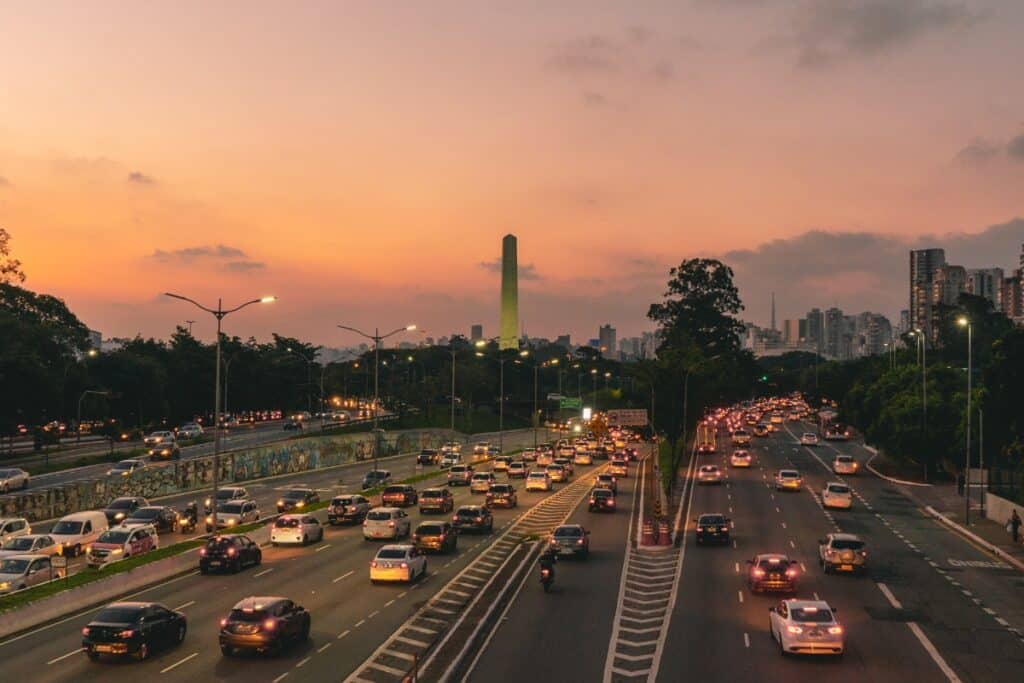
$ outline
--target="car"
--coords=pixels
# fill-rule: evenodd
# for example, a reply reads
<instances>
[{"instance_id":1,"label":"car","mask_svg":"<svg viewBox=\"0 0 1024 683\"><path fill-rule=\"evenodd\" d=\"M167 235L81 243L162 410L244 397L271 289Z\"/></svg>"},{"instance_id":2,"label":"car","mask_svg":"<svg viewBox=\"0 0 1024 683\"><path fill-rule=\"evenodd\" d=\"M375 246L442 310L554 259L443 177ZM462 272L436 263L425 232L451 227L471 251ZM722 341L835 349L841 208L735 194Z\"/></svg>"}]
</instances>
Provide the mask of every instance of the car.
<instances>
[{"instance_id":1,"label":"car","mask_svg":"<svg viewBox=\"0 0 1024 683\"><path fill-rule=\"evenodd\" d=\"M358 494L338 495L332 499L327 509L327 520L329 524L334 525L344 523L358 523L364 519L370 508L369 500Z\"/></svg>"},{"instance_id":2,"label":"car","mask_svg":"<svg viewBox=\"0 0 1024 683\"><path fill-rule=\"evenodd\" d=\"M0 595L4 595L35 586L61 576L60 571L51 566L51 556L46 554L16 554L0 557Z\"/></svg>"},{"instance_id":3,"label":"car","mask_svg":"<svg viewBox=\"0 0 1024 683\"><path fill-rule=\"evenodd\" d=\"M538 450L533 448L527 448L522 451L521 456L522 460L527 462L531 462L536 460L538 456Z\"/></svg>"},{"instance_id":4,"label":"car","mask_svg":"<svg viewBox=\"0 0 1024 683\"><path fill-rule=\"evenodd\" d=\"M560 457L554 459L554 464L561 465L566 472L568 478L571 478L575 473L572 458Z\"/></svg>"},{"instance_id":5,"label":"car","mask_svg":"<svg viewBox=\"0 0 1024 683\"><path fill-rule=\"evenodd\" d=\"M616 493L609 489L601 488L595 488L591 490L588 506L588 511L593 512L615 512L616 508Z\"/></svg>"},{"instance_id":6,"label":"car","mask_svg":"<svg viewBox=\"0 0 1024 683\"><path fill-rule=\"evenodd\" d=\"M291 419L284 422L282 426L282 431L304 431L304 424L301 420Z\"/></svg>"},{"instance_id":7,"label":"car","mask_svg":"<svg viewBox=\"0 0 1024 683\"><path fill-rule=\"evenodd\" d=\"M310 514L283 514L276 519L271 530L271 545L276 546L282 544L298 544L305 545L323 540L324 531L323 527L317 518Z\"/></svg>"},{"instance_id":8,"label":"car","mask_svg":"<svg viewBox=\"0 0 1024 683\"><path fill-rule=\"evenodd\" d=\"M495 458L493 462L493 468L495 472L503 471L507 472L509 465L512 460L512 456L502 455Z\"/></svg>"},{"instance_id":9,"label":"car","mask_svg":"<svg viewBox=\"0 0 1024 683\"><path fill-rule=\"evenodd\" d=\"M9 493L14 490L24 490L28 488L30 476L27 472L19 468L5 468L0 470L0 495Z\"/></svg>"},{"instance_id":10,"label":"car","mask_svg":"<svg viewBox=\"0 0 1024 683\"><path fill-rule=\"evenodd\" d=\"M781 425L784 421L784 416L780 413L773 413L770 417L770 424L775 425Z\"/></svg>"},{"instance_id":11,"label":"car","mask_svg":"<svg viewBox=\"0 0 1024 683\"><path fill-rule=\"evenodd\" d=\"M128 476L134 473L145 469L146 464L143 460L137 459L127 459L118 462L106 472L107 476Z\"/></svg>"},{"instance_id":12,"label":"car","mask_svg":"<svg viewBox=\"0 0 1024 683\"><path fill-rule=\"evenodd\" d=\"M835 456L832 463L832 469L835 474L844 475L857 475L859 465L851 455L840 454Z\"/></svg>"},{"instance_id":13,"label":"car","mask_svg":"<svg viewBox=\"0 0 1024 683\"><path fill-rule=\"evenodd\" d=\"M853 496L852 491L849 486L841 482L827 482L824 487L821 494L821 500L823 507L828 508L847 509L851 509L853 504Z\"/></svg>"},{"instance_id":14,"label":"car","mask_svg":"<svg viewBox=\"0 0 1024 683\"><path fill-rule=\"evenodd\" d=\"M761 424L760 423L753 426L752 430L753 436L762 438L769 436L770 430L769 425Z\"/></svg>"},{"instance_id":15,"label":"car","mask_svg":"<svg viewBox=\"0 0 1024 683\"><path fill-rule=\"evenodd\" d=\"M625 459L617 458L611 461L608 469L608 473L616 477L628 477L628 463Z\"/></svg>"},{"instance_id":16,"label":"car","mask_svg":"<svg viewBox=\"0 0 1024 683\"><path fill-rule=\"evenodd\" d=\"M377 507L368 512L363 522L363 536L365 540L372 540L386 538L398 540L407 536L411 533L411 522L407 514L401 509L394 507Z\"/></svg>"},{"instance_id":17,"label":"car","mask_svg":"<svg viewBox=\"0 0 1024 683\"><path fill-rule=\"evenodd\" d=\"M557 527L553 532L548 543L550 548L559 556L567 556L585 560L589 555L589 531L585 530L583 526L578 524L564 524Z\"/></svg>"},{"instance_id":18,"label":"car","mask_svg":"<svg viewBox=\"0 0 1024 683\"><path fill-rule=\"evenodd\" d=\"M493 529L493 516L490 510L484 505L462 505L455 512L452 519L452 524L457 532L470 531L474 531L484 533L490 533Z\"/></svg>"},{"instance_id":19,"label":"car","mask_svg":"<svg viewBox=\"0 0 1024 683\"><path fill-rule=\"evenodd\" d=\"M538 450L536 461L537 466L542 467L548 466L554 462L554 453L550 450L546 450L542 451Z\"/></svg>"},{"instance_id":20,"label":"car","mask_svg":"<svg viewBox=\"0 0 1024 683\"><path fill-rule=\"evenodd\" d=\"M698 469L697 476L697 484L722 484L722 471L715 465L703 465Z\"/></svg>"},{"instance_id":21,"label":"car","mask_svg":"<svg viewBox=\"0 0 1024 683\"><path fill-rule=\"evenodd\" d=\"M92 510L73 513L62 518L51 528L50 534L58 544L62 546L62 553L71 556L77 556L88 549L88 547L109 525L106 515L101 511Z\"/></svg>"},{"instance_id":22,"label":"car","mask_svg":"<svg viewBox=\"0 0 1024 683\"><path fill-rule=\"evenodd\" d=\"M158 534L175 532L178 528L178 512L169 506L147 506L136 509L121 523L125 526L144 524L152 525Z\"/></svg>"},{"instance_id":23,"label":"car","mask_svg":"<svg viewBox=\"0 0 1024 683\"><path fill-rule=\"evenodd\" d=\"M391 485L385 488L381 495L381 506L402 507L413 506L418 503L418 495L416 490L413 486L405 484L399 485Z\"/></svg>"},{"instance_id":24,"label":"car","mask_svg":"<svg viewBox=\"0 0 1024 683\"><path fill-rule=\"evenodd\" d=\"M818 436L811 432L806 432L801 435L799 440L801 445L808 446L817 446L819 442Z\"/></svg>"},{"instance_id":25,"label":"car","mask_svg":"<svg viewBox=\"0 0 1024 683\"><path fill-rule=\"evenodd\" d=\"M438 552L443 553L454 552L457 548L457 532L450 522L444 521L429 521L421 523L417 526L412 536L412 540L416 548L422 552Z\"/></svg>"},{"instance_id":26,"label":"car","mask_svg":"<svg viewBox=\"0 0 1024 683\"><path fill-rule=\"evenodd\" d=\"M470 490L472 494L481 493L486 494L492 484L496 483L496 479L493 472L488 471L484 472L478 472L473 475L470 481Z\"/></svg>"},{"instance_id":27,"label":"car","mask_svg":"<svg viewBox=\"0 0 1024 683\"><path fill-rule=\"evenodd\" d=\"M518 498L514 487L510 484L506 484L492 483L486 494L486 502L489 507L499 507L514 508L518 507Z\"/></svg>"},{"instance_id":28,"label":"car","mask_svg":"<svg viewBox=\"0 0 1024 683\"><path fill-rule=\"evenodd\" d=\"M490 447L490 442L480 442L475 444L472 449L472 454L475 456L486 456Z\"/></svg>"},{"instance_id":29,"label":"car","mask_svg":"<svg viewBox=\"0 0 1024 683\"><path fill-rule=\"evenodd\" d=\"M371 470L367 472L362 481L361 488L365 490L382 486L388 486L391 482L391 475L390 471L384 470Z\"/></svg>"},{"instance_id":30,"label":"car","mask_svg":"<svg viewBox=\"0 0 1024 683\"><path fill-rule=\"evenodd\" d=\"M593 488L601 488L610 490L615 494L617 494L617 477L607 472L599 473L595 480Z\"/></svg>"},{"instance_id":31,"label":"car","mask_svg":"<svg viewBox=\"0 0 1024 683\"><path fill-rule=\"evenodd\" d=\"M82 630L82 650L90 660L97 661L104 655L119 657L133 656L139 660L146 660L150 653L159 649L179 645L184 641L187 630L187 619L183 613L169 609L160 603L146 602L117 602L105 606Z\"/></svg>"},{"instance_id":32,"label":"car","mask_svg":"<svg viewBox=\"0 0 1024 683\"><path fill-rule=\"evenodd\" d=\"M423 466L431 466L439 464L441 461L441 454L435 449L422 449L418 455L416 461L417 464Z\"/></svg>"},{"instance_id":33,"label":"car","mask_svg":"<svg viewBox=\"0 0 1024 683\"><path fill-rule=\"evenodd\" d=\"M231 657L239 650L247 650L262 653L278 654L289 644L304 642L308 640L311 627L311 617L305 608L284 597L260 597L255 596L245 598L234 605L227 617L221 619L218 639L222 656Z\"/></svg>"},{"instance_id":34,"label":"car","mask_svg":"<svg viewBox=\"0 0 1024 683\"><path fill-rule=\"evenodd\" d=\"M10 539L26 535L31 534L32 530L30 525L27 519L20 517L12 518L0 518L0 544L4 544Z\"/></svg>"},{"instance_id":35,"label":"car","mask_svg":"<svg viewBox=\"0 0 1024 683\"><path fill-rule=\"evenodd\" d=\"M406 544L389 544L380 548L375 557L370 563L370 581L374 584L387 581L412 582L417 578L426 576L427 568L426 556L414 545Z\"/></svg>"},{"instance_id":36,"label":"car","mask_svg":"<svg viewBox=\"0 0 1024 683\"><path fill-rule=\"evenodd\" d=\"M51 555L60 554L61 547L49 534L28 534L10 538L0 546L0 558L7 556L27 554L40 555Z\"/></svg>"},{"instance_id":37,"label":"car","mask_svg":"<svg viewBox=\"0 0 1024 683\"><path fill-rule=\"evenodd\" d=\"M798 564L782 554L761 554L746 562L750 565L748 577L748 586L751 592L756 593L770 590L794 593L796 589L797 568Z\"/></svg>"},{"instance_id":38,"label":"car","mask_svg":"<svg viewBox=\"0 0 1024 683\"><path fill-rule=\"evenodd\" d=\"M150 448L164 442L173 442L175 439L174 433L170 431L154 431L143 439L144 445L148 448Z\"/></svg>"},{"instance_id":39,"label":"car","mask_svg":"<svg viewBox=\"0 0 1024 683\"><path fill-rule=\"evenodd\" d=\"M453 465L449 470L447 474L447 482L449 486L465 485L469 485L474 471L472 465Z\"/></svg>"},{"instance_id":40,"label":"car","mask_svg":"<svg viewBox=\"0 0 1024 683\"><path fill-rule=\"evenodd\" d=\"M730 519L721 513L703 513L694 520L696 532L695 536L697 545L704 545L710 543L716 543L728 545L730 541Z\"/></svg>"},{"instance_id":41,"label":"car","mask_svg":"<svg viewBox=\"0 0 1024 683\"><path fill-rule=\"evenodd\" d=\"M568 474L562 466L554 463L547 466L545 470L549 477L551 482L565 483L568 479Z\"/></svg>"},{"instance_id":42,"label":"car","mask_svg":"<svg viewBox=\"0 0 1024 683\"><path fill-rule=\"evenodd\" d=\"M525 491L543 491L547 492L552 490L552 480L546 471L530 471L526 478Z\"/></svg>"},{"instance_id":43,"label":"car","mask_svg":"<svg viewBox=\"0 0 1024 683\"><path fill-rule=\"evenodd\" d=\"M732 435L732 443L736 446L745 446L750 444L751 438L750 433L743 429L736 429Z\"/></svg>"},{"instance_id":44,"label":"car","mask_svg":"<svg viewBox=\"0 0 1024 683\"><path fill-rule=\"evenodd\" d=\"M249 494L244 487L232 486L218 488L216 497L218 506L221 504L239 500L245 500L249 498ZM212 512L212 500L208 498L204 501L205 511L208 513Z\"/></svg>"},{"instance_id":45,"label":"car","mask_svg":"<svg viewBox=\"0 0 1024 683\"><path fill-rule=\"evenodd\" d=\"M146 453L151 461L164 460L180 460L181 456L180 447L176 439L165 439L147 448Z\"/></svg>"},{"instance_id":46,"label":"car","mask_svg":"<svg viewBox=\"0 0 1024 683\"><path fill-rule=\"evenodd\" d=\"M441 450L443 455L451 453L460 454L462 448L462 444L456 441L450 441L443 444Z\"/></svg>"},{"instance_id":47,"label":"car","mask_svg":"<svg viewBox=\"0 0 1024 683\"><path fill-rule=\"evenodd\" d=\"M507 475L510 479L515 478L525 478L528 471L527 463L520 461L514 461L509 463Z\"/></svg>"},{"instance_id":48,"label":"car","mask_svg":"<svg viewBox=\"0 0 1024 683\"><path fill-rule=\"evenodd\" d=\"M462 461L461 453L458 451L449 450L447 451L442 451L442 456L440 464L440 468L447 468L456 465Z\"/></svg>"},{"instance_id":49,"label":"car","mask_svg":"<svg viewBox=\"0 0 1024 683\"><path fill-rule=\"evenodd\" d=\"M89 567L98 568L135 556L158 549L159 545L156 529L151 524L122 525L105 530L91 546L87 553L87 563Z\"/></svg>"},{"instance_id":50,"label":"car","mask_svg":"<svg viewBox=\"0 0 1024 683\"><path fill-rule=\"evenodd\" d=\"M487 452L487 456L490 458L494 458L499 456L503 453L500 447L491 445L493 446L488 447Z\"/></svg>"},{"instance_id":51,"label":"car","mask_svg":"<svg viewBox=\"0 0 1024 683\"><path fill-rule=\"evenodd\" d=\"M122 522L140 508L150 505L145 498L137 496L126 496L116 498L107 505L103 512L107 519L109 525Z\"/></svg>"},{"instance_id":52,"label":"car","mask_svg":"<svg viewBox=\"0 0 1024 683\"><path fill-rule=\"evenodd\" d=\"M177 429L177 437L181 439L194 439L200 437L203 433L203 428L198 423L186 423Z\"/></svg>"},{"instance_id":53,"label":"car","mask_svg":"<svg viewBox=\"0 0 1024 683\"><path fill-rule=\"evenodd\" d=\"M783 490L800 491L802 488L802 477L797 470L789 469L784 469L776 472L774 479L776 490Z\"/></svg>"},{"instance_id":54,"label":"car","mask_svg":"<svg viewBox=\"0 0 1024 683\"><path fill-rule=\"evenodd\" d=\"M435 512L446 513L451 512L454 508L454 497L449 489L436 487L425 489L420 493L418 505L420 513Z\"/></svg>"},{"instance_id":55,"label":"car","mask_svg":"<svg viewBox=\"0 0 1024 683\"><path fill-rule=\"evenodd\" d=\"M783 600L777 605L769 608L769 627L772 638L779 644L780 653L784 656L791 654L808 654L841 656L844 651L844 629L836 619L834 610L827 602L819 600Z\"/></svg>"},{"instance_id":56,"label":"car","mask_svg":"<svg viewBox=\"0 0 1024 683\"><path fill-rule=\"evenodd\" d=\"M320 498L318 493L309 487L298 487L287 490L279 499L276 504L277 512L282 513L294 510L301 510L308 506L319 502Z\"/></svg>"},{"instance_id":57,"label":"car","mask_svg":"<svg viewBox=\"0 0 1024 683\"><path fill-rule=\"evenodd\" d=\"M259 566L262 561L262 551L257 543L244 534L233 534L231 535L216 535L208 539L203 547L199 551L199 568L200 574L206 574L213 570L228 570L235 574L247 566Z\"/></svg>"},{"instance_id":58,"label":"car","mask_svg":"<svg viewBox=\"0 0 1024 683\"><path fill-rule=\"evenodd\" d=\"M233 500L219 505L215 514L216 522L213 514L206 517L206 529L208 533L218 529L239 526L259 520L261 516L256 502L251 500Z\"/></svg>"},{"instance_id":59,"label":"car","mask_svg":"<svg viewBox=\"0 0 1024 683\"><path fill-rule=\"evenodd\" d=\"M752 465L752 456L748 450L740 449L733 452L730 457L730 466L738 468L750 468Z\"/></svg>"},{"instance_id":60,"label":"car","mask_svg":"<svg viewBox=\"0 0 1024 683\"><path fill-rule=\"evenodd\" d=\"M819 540L819 564L826 574L834 572L849 572L863 575L868 571L866 545L860 537L854 534L846 533L832 533Z\"/></svg>"}]
</instances>

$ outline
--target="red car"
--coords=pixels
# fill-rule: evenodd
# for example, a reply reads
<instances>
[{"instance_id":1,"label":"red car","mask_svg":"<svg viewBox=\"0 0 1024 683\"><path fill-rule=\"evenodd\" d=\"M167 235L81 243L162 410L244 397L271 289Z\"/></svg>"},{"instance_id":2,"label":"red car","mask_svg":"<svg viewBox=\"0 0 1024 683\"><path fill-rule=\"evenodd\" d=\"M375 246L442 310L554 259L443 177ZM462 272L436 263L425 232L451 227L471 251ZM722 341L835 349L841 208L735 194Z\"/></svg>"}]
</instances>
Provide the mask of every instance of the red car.
<instances>
[{"instance_id":1,"label":"red car","mask_svg":"<svg viewBox=\"0 0 1024 683\"><path fill-rule=\"evenodd\" d=\"M384 489L382 496L382 506L387 506L404 507L418 504L418 495L415 489L409 485L391 485Z\"/></svg>"}]
</instances>

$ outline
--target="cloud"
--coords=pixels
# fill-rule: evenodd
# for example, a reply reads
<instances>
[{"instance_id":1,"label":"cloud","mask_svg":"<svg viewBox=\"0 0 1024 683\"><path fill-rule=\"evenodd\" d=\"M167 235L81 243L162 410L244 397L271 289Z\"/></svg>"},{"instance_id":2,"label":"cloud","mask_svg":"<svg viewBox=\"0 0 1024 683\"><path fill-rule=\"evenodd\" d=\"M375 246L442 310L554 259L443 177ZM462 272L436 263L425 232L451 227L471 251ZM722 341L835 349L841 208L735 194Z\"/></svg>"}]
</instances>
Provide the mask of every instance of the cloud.
<instances>
[{"instance_id":1,"label":"cloud","mask_svg":"<svg viewBox=\"0 0 1024 683\"><path fill-rule=\"evenodd\" d=\"M266 264L264 262L243 260L244 261L232 261L225 264L225 268L231 271L241 273L251 272L257 270L262 270L266 268Z\"/></svg>"},{"instance_id":2,"label":"cloud","mask_svg":"<svg viewBox=\"0 0 1024 683\"><path fill-rule=\"evenodd\" d=\"M171 250L156 249L149 257L162 262L175 261L189 263L201 259L247 259L245 252L237 248L221 244L213 245L189 247Z\"/></svg>"},{"instance_id":3,"label":"cloud","mask_svg":"<svg viewBox=\"0 0 1024 683\"><path fill-rule=\"evenodd\" d=\"M675 74L675 69L673 63L666 61L661 61L656 64L653 71L655 77L660 80L671 80Z\"/></svg>"},{"instance_id":4,"label":"cloud","mask_svg":"<svg viewBox=\"0 0 1024 683\"><path fill-rule=\"evenodd\" d=\"M1024 132L1006 142L978 138L971 141L956 154L955 161L964 165L973 166L979 166L1005 158L1009 159L1010 161L1024 163Z\"/></svg>"},{"instance_id":5,"label":"cloud","mask_svg":"<svg viewBox=\"0 0 1024 683\"><path fill-rule=\"evenodd\" d=\"M608 100L606 96L598 92L587 92L583 94L584 103L589 107L602 107L608 104Z\"/></svg>"},{"instance_id":6,"label":"cloud","mask_svg":"<svg viewBox=\"0 0 1024 683\"><path fill-rule=\"evenodd\" d=\"M548 63L551 68L573 75L585 75L615 71L618 67L619 48L609 38L599 35L591 35L572 40L556 48Z\"/></svg>"},{"instance_id":7,"label":"cloud","mask_svg":"<svg viewBox=\"0 0 1024 683\"><path fill-rule=\"evenodd\" d=\"M1022 133L1009 142L1007 146L1007 152L1014 161L1024 162L1024 133Z\"/></svg>"},{"instance_id":8,"label":"cloud","mask_svg":"<svg viewBox=\"0 0 1024 683\"><path fill-rule=\"evenodd\" d=\"M982 17L961 0L813 0L799 8L793 18L794 30L787 41L796 51L798 64L803 67L822 67L853 58L872 56L902 48L926 35L970 28Z\"/></svg>"},{"instance_id":9,"label":"cloud","mask_svg":"<svg viewBox=\"0 0 1024 683\"><path fill-rule=\"evenodd\" d=\"M518 266L518 279L527 281L543 279L541 275L537 272L534 264L528 264L520 263ZM493 273L501 273L502 269L501 257L497 257L492 260L479 262L478 266L488 272Z\"/></svg>"},{"instance_id":10,"label":"cloud","mask_svg":"<svg viewBox=\"0 0 1024 683\"><path fill-rule=\"evenodd\" d=\"M155 183L155 180L150 176L138 171L132 171L127 177L127 182L140 185L151 185Z\"/></svg>"}]
</instances>

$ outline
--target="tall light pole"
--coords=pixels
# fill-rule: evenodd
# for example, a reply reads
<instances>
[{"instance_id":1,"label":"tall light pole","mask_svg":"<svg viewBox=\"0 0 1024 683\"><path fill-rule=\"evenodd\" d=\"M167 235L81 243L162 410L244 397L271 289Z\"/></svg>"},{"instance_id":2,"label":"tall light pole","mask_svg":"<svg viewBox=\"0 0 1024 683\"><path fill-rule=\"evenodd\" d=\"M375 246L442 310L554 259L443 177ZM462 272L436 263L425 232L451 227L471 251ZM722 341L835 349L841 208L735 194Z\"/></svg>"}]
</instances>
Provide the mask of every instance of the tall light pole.
<instances>
[{"instance_id":1,"label":"tall light pole","mask_svg":"<svg viewBox=\"0 0 1024 683\"><path fill-rule=\"evenodd\" d=\"M595 368L591 368L590 373L592 377L593 387L592 404L593 402L593 412L596 413L597 411L597 382L598 370Z\"/></svg>"},{"instance_id":2,"label":"tall light pole","mask_svg":"<svg viewBox=\"0 0 1024 683\"><path fill-rule=\"evenodd\" d=\"M926 338L921 328L917 328L909 334L914 336L918 344L919 350L919 363L922 369L922 445L925 445L925 441L927 434L927 373ZM928 480L927 464L925 464L925 481Z\"/></svg>"},{"instance_id":3,"label":"tall light pole","mask_svg":"<svg viewBox=\"0 0 1024 683\"><path fill-rule=\"evenodd\" d=\"M314 349L314 358L308 358L300 352L295 350L291 347L287 347L286 351L300 358L306 362L307 366L307 411L311 412L311 371L312 367L315 363L315 359L316 349ZM321 373L320 399L321 425L323 427L323 376Z\"/></svg>"},{"instance_id":4,"label":"tall light pole","mask_svg":"<svg viewBox=\"0 0 1024 683\"><path fill-rule=\"evenodd\" d=\"M475 356L483 358L489 358L498 362L499 366L499 450L503 452L503 417L504 395L504 364L508 360L503 354L499 347L497 359L491 358L484 353L480 351L475 352ZM477 348L482 348L486 346L487 341L483 340L478 340L475 344ZM530 351L524 350L517 355L524 357L528 355Z\"/></svg>"},{"instance_id":5,"label":"tall light pole","mask_svg":"<svg viewBox=\"0 0 1024 683\"><path fill-rule=\"evenodd\" d=\"M380 345L383 340L402 332L415 330L417 325L413 324L398 328L384 335L379 334L379 328L375 328L373 336L356 328L339 324L337 328L353 332L374 342L375 365L374 372L373 430L375 435L374 444L374 470L378 470L378 461L381 442L381 435L379 429L379 387Z\"/></svg>"},{"instance_id":6,"label":"tall light pole","mask_svg":"<svg viewBox=\"0 0 1024 683\"><path fill-rule=\"evenodd\" d=\"M961 316L957 321L958 326L967 327L968 339L967 395L967 418L965 452L964 493L965 501L965 524L969 524L970 496L970 479L969 475L970 469L971 436L972 418L972 336L972 323L966 316Z\"/></svg>"},{"instance_id":7,"label":"tall light pole","mask_svg":"<svg viewBox=\"0 0 1024 683\"><path fill-rule=\"evenodd\" d=\"M248 306L259 303L270 303L276 300L276 296L267 296L249 301L230 309L223 309L222 299L218 299L217 308L213 309L203 305L190 298L177 294L165 292L165 296L185 301L214 316L217 321L216 342L215 377L214 442L214 461L211 506L213 517L213 527L216 532L217 497L220 467L221 433L220 417L221 397L221 328L223 318Z\"/></svg>"},{"instance_id":8,"label":"tall light pole","mask_svg":"<svg viewBox=\"0 0 1024 683\"><path fill-rule=\"evenodd\" d=\"M548 361L540 362L536 360L530 364L524 361L516 360L516 364L524 364L532 367L534 371L533 394L533 416L531 420L531 425L533 432L535 450L537 446L537 434L539 423L538 392L539 382L539 368L558 364L558 359L553 359ZM529 351L523 350L519 355L524 358L529 355Z\"/></svg>"}]
</instances>

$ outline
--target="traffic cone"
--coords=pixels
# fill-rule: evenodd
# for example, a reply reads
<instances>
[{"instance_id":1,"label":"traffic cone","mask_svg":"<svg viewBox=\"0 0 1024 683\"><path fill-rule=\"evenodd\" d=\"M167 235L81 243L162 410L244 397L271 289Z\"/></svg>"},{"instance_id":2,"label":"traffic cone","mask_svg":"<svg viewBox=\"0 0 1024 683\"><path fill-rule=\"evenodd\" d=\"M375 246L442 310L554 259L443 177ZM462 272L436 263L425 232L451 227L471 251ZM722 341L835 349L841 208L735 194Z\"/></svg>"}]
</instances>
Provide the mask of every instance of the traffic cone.
<instances>
[{"instance_id":1,"label":"traffic cone","mask_svg":"<svg viewBox=\"0 0 1024 683\"><path fill-rule=\"evenodd\" d=\"M671 544L671 536L667 519L662 518L659 523L658 545L663 546L667 546Z\"/></svg>"},{"instance_id":2,"label":"traffic cone","mask_svg":"<svg viewBox=\"0 0 1024 683\"><path fill-rule=\"evenodd\" d=\"M643 523L641 545L654 545L656 540L654 536L654 528L652 523L649 519L645 519Z\"/></svg>"}]
</instances>

